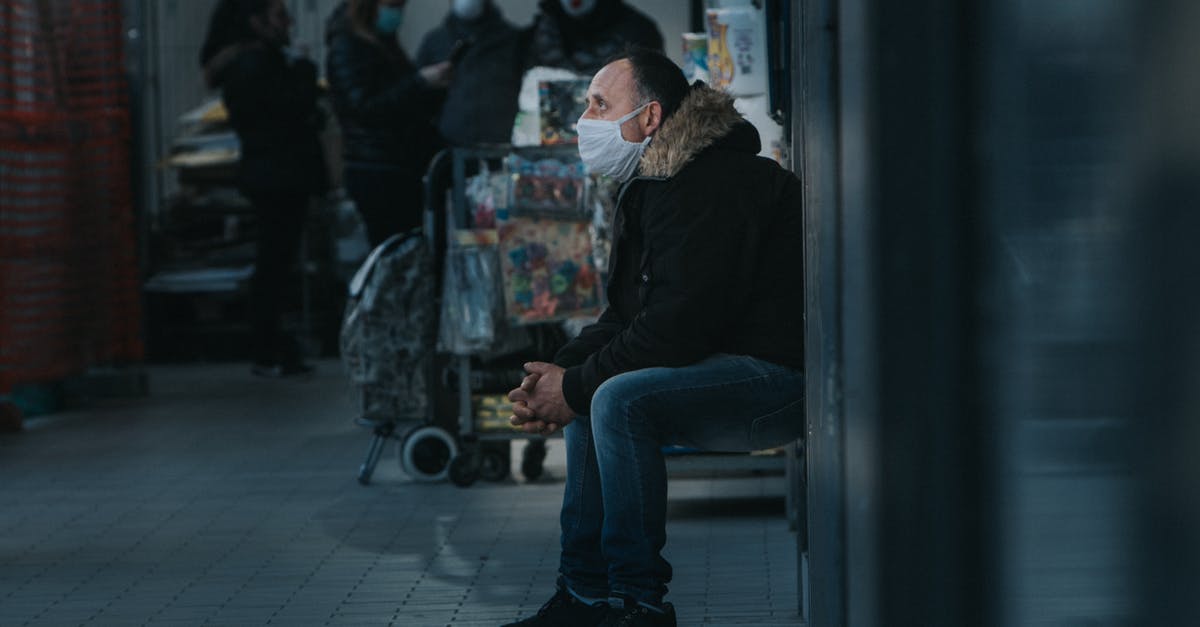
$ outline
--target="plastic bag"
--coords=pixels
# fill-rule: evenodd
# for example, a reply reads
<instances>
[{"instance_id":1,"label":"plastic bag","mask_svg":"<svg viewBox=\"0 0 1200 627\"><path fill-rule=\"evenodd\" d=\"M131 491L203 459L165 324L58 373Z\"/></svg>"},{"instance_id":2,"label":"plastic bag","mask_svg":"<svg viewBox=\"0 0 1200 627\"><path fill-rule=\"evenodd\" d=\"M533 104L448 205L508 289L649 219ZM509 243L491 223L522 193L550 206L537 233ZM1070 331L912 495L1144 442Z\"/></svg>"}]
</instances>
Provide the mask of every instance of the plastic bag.
<instances>
[{"instance_id":1,"label":"plastic bag","mask_svg":"<svg viewBox=\"0 0 1200 627\"><path fill-rule=\"evenodd\" d=\"M461 355L477 354L489 350L496 339L496 323L503 306L499 295L500 277L499 260L496 246L486 240L479 242L470 241L479 234L488 232L459 231L460 241L452 241L445 258L441 316L439 328L438 347L440 351Z\"/></svg>"}]
</instances>

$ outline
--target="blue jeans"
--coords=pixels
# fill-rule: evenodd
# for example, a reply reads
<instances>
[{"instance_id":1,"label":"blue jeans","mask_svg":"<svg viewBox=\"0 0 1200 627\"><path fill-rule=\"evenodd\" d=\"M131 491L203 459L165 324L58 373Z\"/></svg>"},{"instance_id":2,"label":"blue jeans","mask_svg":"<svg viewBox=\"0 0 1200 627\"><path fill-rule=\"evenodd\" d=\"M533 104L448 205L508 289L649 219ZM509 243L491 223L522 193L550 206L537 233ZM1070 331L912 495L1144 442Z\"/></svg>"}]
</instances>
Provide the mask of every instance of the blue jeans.
<instances>
[{"instance_id":1,"label":"blue jeans","mask_svg":"<svg viewBox=\"0 0 1200 627\"><path fill-rule=\"evenodd\" d=\"M662 445L675 444L711 451L742 452L780 446L801 436L804 426L802 372L745 356L715 355L696 364L678 368L650 368L617 375L600 386L592 400L590 416L579 416L564 429L567 457L567 477L561 517L562 547L559 582L581 597L602 599L621 594L645 603L661 604L672 574L671 565L660 555L666 540L667 479Z\"/></svg>"}]
</instances>

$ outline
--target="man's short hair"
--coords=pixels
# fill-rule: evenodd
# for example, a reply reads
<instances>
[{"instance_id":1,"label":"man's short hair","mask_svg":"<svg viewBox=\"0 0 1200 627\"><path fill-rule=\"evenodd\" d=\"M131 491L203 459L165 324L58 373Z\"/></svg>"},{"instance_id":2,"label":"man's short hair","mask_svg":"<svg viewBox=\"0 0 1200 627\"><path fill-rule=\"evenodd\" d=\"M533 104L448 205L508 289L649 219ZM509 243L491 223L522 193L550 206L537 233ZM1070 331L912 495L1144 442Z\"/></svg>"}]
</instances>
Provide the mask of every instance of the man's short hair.
<instances>
[{"instance_id":1,"label":"man's short hair","mask_svg":"<svg viewBox=\"0 0 1200 627\"><path fill-rule=\"evenodd\" d=\"M639 47L629 47L611 59L610 63L625 60L632 66L633 78L641 102L658 101L662 107L664 120L677 110L689 90L688 82L681 69L667 57L657 51Z\"/></svg>"}]
</instances>

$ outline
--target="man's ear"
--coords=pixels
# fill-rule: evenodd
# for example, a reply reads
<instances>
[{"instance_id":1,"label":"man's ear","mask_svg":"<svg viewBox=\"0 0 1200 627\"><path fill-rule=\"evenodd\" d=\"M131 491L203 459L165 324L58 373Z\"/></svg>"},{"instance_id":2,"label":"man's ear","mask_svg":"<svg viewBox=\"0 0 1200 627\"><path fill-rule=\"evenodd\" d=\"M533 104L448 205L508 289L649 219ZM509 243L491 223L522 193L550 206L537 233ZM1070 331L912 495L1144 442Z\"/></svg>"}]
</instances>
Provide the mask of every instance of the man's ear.
<instances>
[{"instance_id":1,"label":"man's ear","mask_svg":"<svg viewBox=\"0 0 1200 627\"><path fill-rule=\"evenodd\" d=\"M661 127L663 120L663 111L661 103L657 101L652 101L646 106L642 127L643 133L648 136L653 134Z\"/></svg>"}]
</instances>

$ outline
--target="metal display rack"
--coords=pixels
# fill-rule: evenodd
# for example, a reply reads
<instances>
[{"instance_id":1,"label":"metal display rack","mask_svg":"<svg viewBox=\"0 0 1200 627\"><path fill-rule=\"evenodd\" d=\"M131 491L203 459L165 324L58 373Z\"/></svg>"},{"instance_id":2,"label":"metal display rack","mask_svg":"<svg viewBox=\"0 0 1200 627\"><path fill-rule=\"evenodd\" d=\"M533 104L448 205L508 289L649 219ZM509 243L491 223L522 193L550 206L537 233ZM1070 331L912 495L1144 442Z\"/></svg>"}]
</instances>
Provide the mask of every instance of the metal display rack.
<instances>
[{"instance_id":1,"label":"metal display rack","mask_svg":"<svg viewBox=\"0 0 1200 627\"><path fill-rule=\"evenodd\" d=\"M448 478L459 487L468 487L478 480L499 481L509 477L511 441L527 440L520 469L527 480L535 480L542 475L548 439L507 428L481 429L472 396L487 387L485 381L490 378L511 378L505 392L520 383L520 367L495 369L480 366L477 354L438 354L440 365L428 380L444 394L452 394L454 409L452 413L432 408L425 424L405 431L392 424L376 425L375 436L359 475L360 482L367 483L388 438L400 439L401 464L409 475L419 480L438 481ZM568 147L574 154L574 146L517 148L504 145L447 150L435 157L426 176L426 217L424 229L432 247L438 287L435 293L440 294L449 246L446 235L450 227L442 209L449 203L456 224L469 224L469 205L466 189L471 164L483 161L498 163L514 153L532 159L562 156ZM717 454L666 447L668 472L675 476L723 476L781 474L796 464L788 464L789 459L803 458L802 448L792 444L774 455L752 454ZM788 513L793 526L799 525L798 506L802 500L793 484L799 484L795 476L789 476ZM534 326L555 326L559 323L543 323ZM561 433L551 437L561 439Z\"/></svg>"},{"instance_id":2,"label":"metal display rack","mask_svg":"<svg viewBox=\"0 0 1200 627\"><path fill-rule=\"evenodd\" d=\"M527 480L535 480L542 475L546 449L546 438L507 428L480 429L472 394L486 392L499 396L499 390L489 389L489 382L512 379L505 392L520 383L519 366L484 367L479 361L480 355L437 353L429 375L432 403L424 424L407 428L394 421L371 422L374 436L358 475L359 483L368 484L388 439L399 439L400 464L409 476L420 481L439 481L447 478L463 488L479 480L500 481L509 476L511 441L520 439L527 440L520 469ZM445 281L448 231L452 228L443 211L448 201L456 224L469 225L469 211L466 190L471 164L482 160L497 163L514 153L531 158L561 156L564 150L551 147L519 148L498 145L446 150L438 154L430 164L425 177L426 207L424 230L433 252L436 294L441 295L441 283ZM530 327L549 327L553 322Z\"/></svg>"}]
</instances>

